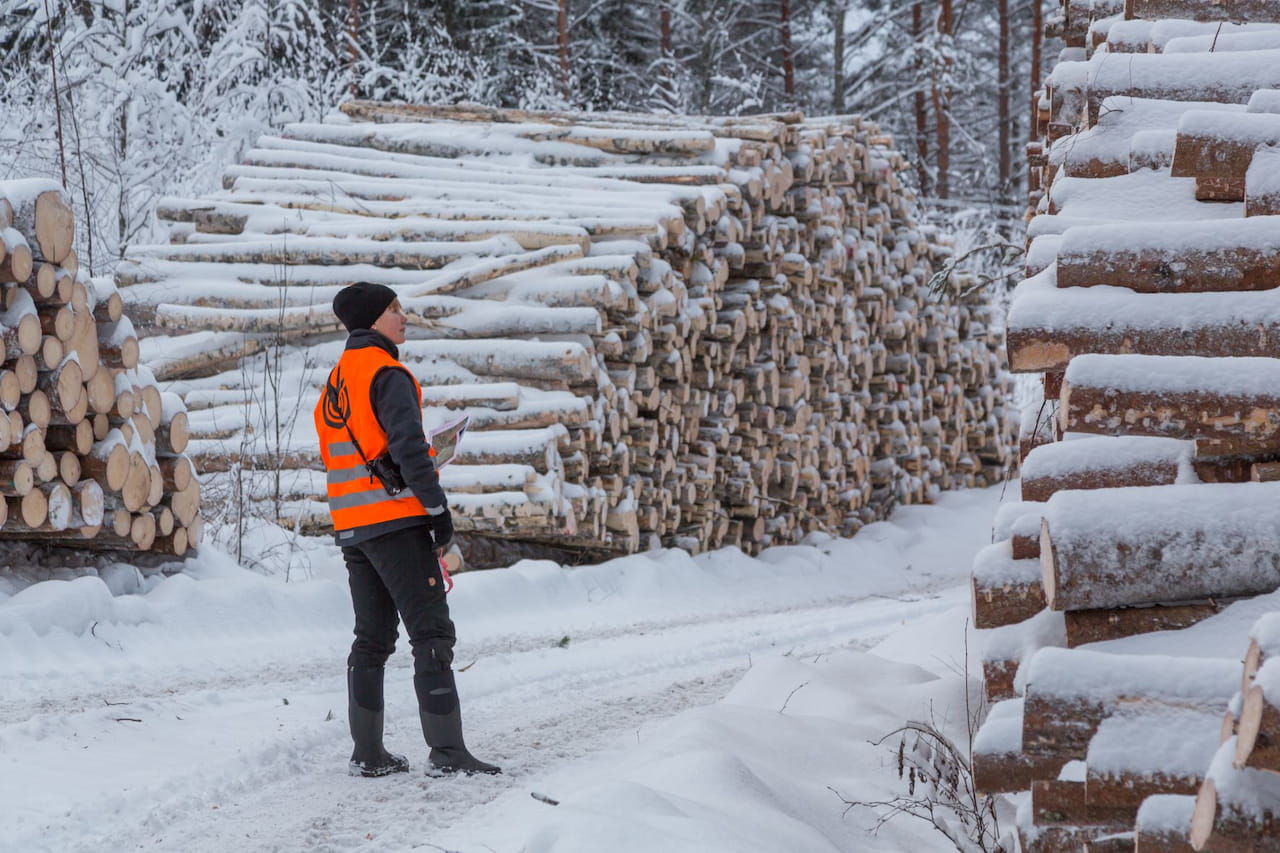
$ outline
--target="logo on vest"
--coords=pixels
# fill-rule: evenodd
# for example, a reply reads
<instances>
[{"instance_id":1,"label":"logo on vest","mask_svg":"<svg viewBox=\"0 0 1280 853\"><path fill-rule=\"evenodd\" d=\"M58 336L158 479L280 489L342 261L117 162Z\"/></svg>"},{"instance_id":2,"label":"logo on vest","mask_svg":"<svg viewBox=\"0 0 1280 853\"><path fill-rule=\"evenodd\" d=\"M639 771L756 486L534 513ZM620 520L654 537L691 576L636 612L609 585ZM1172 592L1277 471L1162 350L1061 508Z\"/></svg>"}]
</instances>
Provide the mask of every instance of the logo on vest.
<instances>
[{"instance_id":1,"label":"logo on vest","mask_svg":"<svg viewBox=\"0 0 1280 853\"><path fill-rule=\"evenodd\" d=\"M351 414L349 391L341 375L339 370L335 370L331 381L326 384L322 413L324 421L328 426L336 429L346 426Z\"/></svg>"}]
</instances>

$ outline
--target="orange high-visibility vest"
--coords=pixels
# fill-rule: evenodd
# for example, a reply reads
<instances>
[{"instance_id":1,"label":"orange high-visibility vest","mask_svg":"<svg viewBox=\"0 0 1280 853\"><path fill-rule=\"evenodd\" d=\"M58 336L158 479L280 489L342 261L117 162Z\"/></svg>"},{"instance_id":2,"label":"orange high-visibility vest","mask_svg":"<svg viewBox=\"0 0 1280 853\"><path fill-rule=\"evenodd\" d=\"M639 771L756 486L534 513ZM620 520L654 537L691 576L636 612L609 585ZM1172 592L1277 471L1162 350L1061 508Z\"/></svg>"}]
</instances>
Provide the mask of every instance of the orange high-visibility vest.
<instances>
[{"instance_id":1,"label":"orange high-visibility vest","mask_svg":"<svg viewBox=\"0 0 1280 853\"><path fill-rule=\"evenodd\" d=\"M385 369L405 369L390 354L377 346L345 350L331 374L315 409L315 423L327 476L328 505L336 532L409 517L427 515L421 502L408 488L393 497L386 492L380 481L367 470L365 463L386 451L387 437L374 412L371 401L371 386L378 373ZM416 379L405 371L412 381L421 407L421 389Z\"/></svg>"}]
</instances>

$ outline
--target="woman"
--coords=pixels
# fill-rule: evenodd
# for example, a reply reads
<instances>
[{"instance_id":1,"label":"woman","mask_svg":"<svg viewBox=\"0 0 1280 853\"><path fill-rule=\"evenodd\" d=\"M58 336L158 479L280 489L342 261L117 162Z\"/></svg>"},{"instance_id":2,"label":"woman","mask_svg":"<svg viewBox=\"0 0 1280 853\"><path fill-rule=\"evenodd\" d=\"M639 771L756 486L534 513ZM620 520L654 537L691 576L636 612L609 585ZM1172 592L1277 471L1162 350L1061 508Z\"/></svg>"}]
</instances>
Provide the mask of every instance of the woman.
<instances>
[{"instance_id":1,"label":"woman","mask_svg":"<svg viewBox=\"0 0 1280 853\"><path fill-rule=\"evenodd\" d=\"M397 613L406 627L414 658L414 684L432 767L442 772L499 773L500 768L474 758L464 744L455 680L451 667L456 636L449 612L438 558L453 536L452 520L423 430L421 391L416 379L398 360L398 345L405 342L407 321L394 291L383 285L360 281L338 292L332 308L350 334L344 352L329 376L314 415L327 477L328 504L349 575L355 619L355 638L348 660L349 721L354 747L349 771L365 777L408 771L408 760L383 748L383 670L397 640Z\"/></svg>"}]
</instances>

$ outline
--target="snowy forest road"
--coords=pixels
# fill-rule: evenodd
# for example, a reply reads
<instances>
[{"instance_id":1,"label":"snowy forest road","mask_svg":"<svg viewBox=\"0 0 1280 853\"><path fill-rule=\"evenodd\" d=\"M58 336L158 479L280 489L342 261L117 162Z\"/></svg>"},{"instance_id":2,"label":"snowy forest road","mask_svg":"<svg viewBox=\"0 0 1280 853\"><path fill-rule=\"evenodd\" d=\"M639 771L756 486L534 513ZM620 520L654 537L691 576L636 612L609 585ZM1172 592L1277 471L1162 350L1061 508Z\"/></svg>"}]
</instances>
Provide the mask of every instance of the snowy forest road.
<instances>
[{"instance_id":1,"label":"snowy forest road","mask_svg":"<svg viewBox=\"0 0 1280 853\"><path fill-rule=\"evenodd\" d=\"M410 656L403 650L392 659L387 676L387 746L411 759L414 772L375 781L344 775L349 746L341 659L327 642L320 647L284 640L254 661L206 662L132 667L89 681L56 678L38 698L9 695L0 704L0 741L9 771L59 778L61 802L48 802L49 784L32 785L44 797L8 799L19 819L0 835L0 848L19 850L161 849L190 851L273 850L431 849L431 838L464 814L516 786L538 791L538 776L630 739L640 739L644 722L719 700L751 663L752 655L816 656L841 649L867 648L900 623L963 604L967 591L950 579L939 589L887 595L845 595L774 610L714 603L668 618L607 622L553 637L547 632L492 635L459 647L459 683L469 744L478 756L504 765L501 777L425 778L425 756L412 693Z\"/></svg>"}]
</instances>

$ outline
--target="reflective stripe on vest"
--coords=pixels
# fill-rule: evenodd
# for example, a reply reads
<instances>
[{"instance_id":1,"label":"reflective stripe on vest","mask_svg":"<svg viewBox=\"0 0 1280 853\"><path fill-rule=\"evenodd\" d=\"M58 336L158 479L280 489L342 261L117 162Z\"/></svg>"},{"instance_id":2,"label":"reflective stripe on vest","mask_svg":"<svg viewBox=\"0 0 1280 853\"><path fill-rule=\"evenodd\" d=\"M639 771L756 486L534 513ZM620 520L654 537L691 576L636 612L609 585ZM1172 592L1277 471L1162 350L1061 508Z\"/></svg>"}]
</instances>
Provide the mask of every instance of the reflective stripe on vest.
<instances>
[{"instance_id":1,"label":"reflective stripe on vest","mask_svg":"<svg viewBox=\"0 0 1280 853\"><path fill-rule=\"evenodd\" d=\"M394 496L388 495L380 482L365 468L365 460L375 458L386 450L387 438L373 410L370 397L372 382L383 369L405 369L390 354L375 346L345 351L329 377L315 409L315 423L327 476L328 505L335 529L341 531L414 516L426 516L426 511L411 490L407 489ZM405 371L412 381L421 407L421 391L416 379Z\"/></svg>"}]
</instances>

